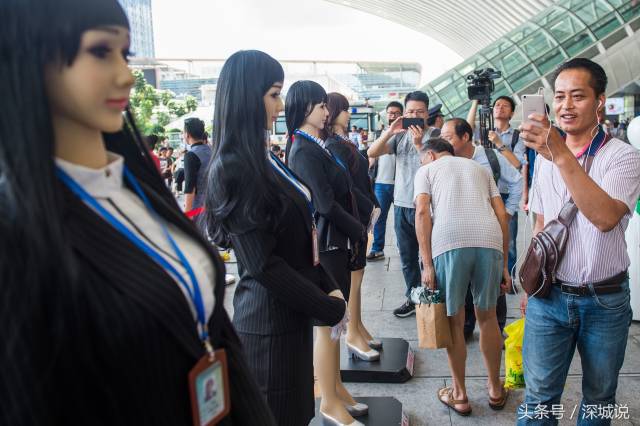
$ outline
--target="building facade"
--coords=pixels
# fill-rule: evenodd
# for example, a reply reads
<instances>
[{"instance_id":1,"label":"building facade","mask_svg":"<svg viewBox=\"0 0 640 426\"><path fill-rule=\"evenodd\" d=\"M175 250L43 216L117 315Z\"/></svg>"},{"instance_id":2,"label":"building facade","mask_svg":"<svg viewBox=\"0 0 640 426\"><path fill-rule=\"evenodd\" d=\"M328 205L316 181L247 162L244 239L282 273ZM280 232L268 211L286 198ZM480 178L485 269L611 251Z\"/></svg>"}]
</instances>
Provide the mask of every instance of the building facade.
<instances>
[{"instance_id":1,"label":"building facade","mask_svg":"<svg viewBox=\"0 0 640 426\"><path fill-rule=\"evenodd\" d=\"M125 10L129 20L131 29L131 40L132 42L131 49L133 56L143 58L155 58L154 38L152 14L152 0L118 0Z\"/></svg>"}]
</instances>

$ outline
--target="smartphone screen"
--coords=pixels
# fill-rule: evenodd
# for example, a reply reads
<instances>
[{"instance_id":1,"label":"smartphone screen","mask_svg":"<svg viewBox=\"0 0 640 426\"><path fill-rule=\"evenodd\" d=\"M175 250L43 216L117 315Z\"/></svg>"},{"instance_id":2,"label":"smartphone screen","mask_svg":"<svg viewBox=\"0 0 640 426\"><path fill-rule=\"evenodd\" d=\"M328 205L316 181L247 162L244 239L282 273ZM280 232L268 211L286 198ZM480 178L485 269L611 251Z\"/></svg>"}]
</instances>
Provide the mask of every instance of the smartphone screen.
<instances>
[{"instance_id":1,"label":"smartphone screen","mask_svg":"<svg viewBox=\"0 0 640 426\"><path fill-rule=\"evenodd\" d=\"M411 126L416 126L422 128L424 128L425 124L425 122L423 118L410 118L404 117L402 120L402 125L403 129L407 129Z\"/></svg>"},{"instance_id":2,"label":"smartphone screen","mask_svg":"<svg viewBox=\"0 0 640 426\"><path fill-rule=\"evenodd\" d=\"M531 94L533 95L522 95L522 123L531 121L528 118L530 114L536 113L542 115L546 115L544 99L543 95Z\"/></svg>"}]
</instances>

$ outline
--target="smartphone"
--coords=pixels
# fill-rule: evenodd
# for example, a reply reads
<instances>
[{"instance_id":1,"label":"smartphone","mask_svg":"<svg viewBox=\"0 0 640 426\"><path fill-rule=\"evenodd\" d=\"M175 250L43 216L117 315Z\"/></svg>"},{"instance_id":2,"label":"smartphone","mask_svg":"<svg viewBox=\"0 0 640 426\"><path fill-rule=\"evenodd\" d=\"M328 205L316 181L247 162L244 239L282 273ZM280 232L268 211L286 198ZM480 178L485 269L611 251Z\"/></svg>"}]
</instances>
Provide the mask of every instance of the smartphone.
<instances>
[{"instance_id":1,"label":"smartphone","mask_svg":"<svg viewBox=\"0 0 640 426\"><path fill-rule=\"evenodd\" d=\"M533 94L528 95L522 95L522 122L531 122L528 118L530 114L536 113L545 116L546 114L546 109L543 95Z\"/></svg>"},{"instance_id":2,"label":"smartphone","mask_svg":"<svg viewBox=\"0 0 640 426\"><path fill-rule=\"evenodd\" d=\"M411 118L403 117L402 121L402 125L403 129L407 129L411 126L416 126L422 128L424 128L425 124L425 120L422 118Z\"/></svg>"}]
</instances>

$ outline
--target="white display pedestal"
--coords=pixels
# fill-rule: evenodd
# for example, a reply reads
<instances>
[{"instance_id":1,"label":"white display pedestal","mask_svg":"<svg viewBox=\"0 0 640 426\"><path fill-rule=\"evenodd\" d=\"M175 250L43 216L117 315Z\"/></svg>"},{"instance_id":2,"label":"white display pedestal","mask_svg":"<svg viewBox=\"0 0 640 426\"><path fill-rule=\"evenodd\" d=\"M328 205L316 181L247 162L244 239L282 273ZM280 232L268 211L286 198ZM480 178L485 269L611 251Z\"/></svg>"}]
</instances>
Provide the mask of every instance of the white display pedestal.
<instances>
[{"instance_id":1,"label":"white display pedestal","mask_svg":"<svg viewBox=\"0 0 640 426\"><path fill-rule=\"evenodd\" d=\"M633 320L640 321L640 215L636 212L634 212L626 231L626 239L628 252L630 259L629 275L630 277L630 291L631 305L633 312Z\"/></svg>"}]
</instances>

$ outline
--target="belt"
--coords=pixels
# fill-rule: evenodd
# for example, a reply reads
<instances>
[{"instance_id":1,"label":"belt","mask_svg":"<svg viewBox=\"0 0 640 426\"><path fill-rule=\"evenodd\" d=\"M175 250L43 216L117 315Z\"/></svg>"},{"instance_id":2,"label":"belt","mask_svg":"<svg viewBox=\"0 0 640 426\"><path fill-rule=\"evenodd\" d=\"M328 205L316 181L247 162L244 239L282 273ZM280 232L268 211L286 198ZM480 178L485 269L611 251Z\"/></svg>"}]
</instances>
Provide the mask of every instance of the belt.
<instances>
[{"instance_id":1,"label":"belt","mask_svg":"<svg viewBox=\"0 0 640 426\"><path fill-rule=\"evenodd\" d=\"M587 284L574 283L557 281L552 284L561 288L559 289L564 293L580 296L588 296L592 295L590 285L593 286L594 293L597 295L602 294L607 294L616 293L622 291L622 283L628 279L628 273L626 270L612 277L600 281Z\"/></svg>"}]
</instances>

